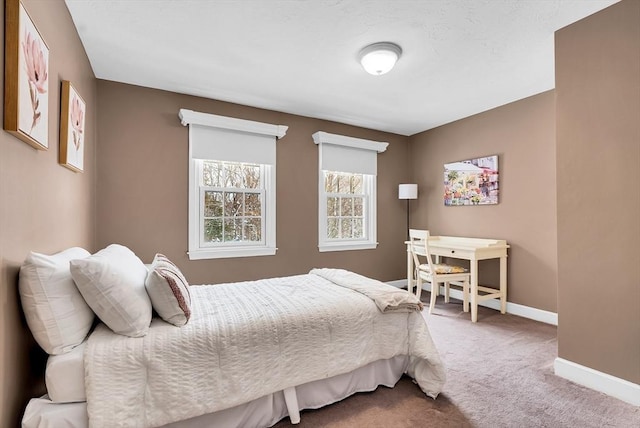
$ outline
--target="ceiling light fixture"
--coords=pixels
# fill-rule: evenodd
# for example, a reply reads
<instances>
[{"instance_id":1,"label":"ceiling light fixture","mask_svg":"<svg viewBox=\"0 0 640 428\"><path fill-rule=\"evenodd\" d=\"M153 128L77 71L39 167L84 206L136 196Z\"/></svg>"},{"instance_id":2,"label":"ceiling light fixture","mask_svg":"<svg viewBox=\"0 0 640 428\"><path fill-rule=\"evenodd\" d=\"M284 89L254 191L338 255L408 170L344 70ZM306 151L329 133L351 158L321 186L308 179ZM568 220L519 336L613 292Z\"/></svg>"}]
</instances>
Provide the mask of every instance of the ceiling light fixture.
<instances>
[{"instance_id":1,"label":"ceiling light fixture","mask_svg":"<svg viewBox=\"0 0 640 428\"><path fill-rule=\"evenodd\" d=\"M389 42L380 42L366 46L360 51L359 58L364 70L373 75L381 75L390 71L402 54L402 49L396 44Z\"/></svg>"}]
</instances>

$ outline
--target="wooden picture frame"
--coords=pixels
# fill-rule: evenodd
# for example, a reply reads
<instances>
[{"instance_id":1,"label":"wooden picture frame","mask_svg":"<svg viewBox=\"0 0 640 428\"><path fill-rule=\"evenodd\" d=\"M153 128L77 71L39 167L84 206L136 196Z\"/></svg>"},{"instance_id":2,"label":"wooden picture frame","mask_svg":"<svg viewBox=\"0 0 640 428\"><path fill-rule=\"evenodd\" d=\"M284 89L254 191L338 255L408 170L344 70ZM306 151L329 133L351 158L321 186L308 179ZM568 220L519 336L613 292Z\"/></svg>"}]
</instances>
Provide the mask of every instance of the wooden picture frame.
<instances>
[{"instance_id":1,"label":"wooden picture frame","mask_svg":"<svg viewBox=\"0 0 640 428\"><path fill-rule=\"evenodd\" d=\"M41 150L48 150L49 92L49 49L23 5L19 0L5 0L5 68L4 129L35 148Z\"/></svg>"},{"instance_id":2,"label":"wooden picture frame","mask_svg":"<svg viewBox=\"0 0 640 428\"><path fill-rule=\"evenodd\" d=\"M448 163L444 165L444 206L481 205L489 205L498 204L499 186L498 154L484 157Z\"/></svg>"},{"instance_id":3,"label":"wooden picture frame","mask_svg":"<svg viewBox=\"0 0 640 428\"><path fill-rule=\"evenodd\" d=\"M62 80L61 97L60 147L59 150L59 163L64 166L76 172L82 172L83 170L85 128L86 106L85 102L71 83L72 82Z\"/></svg>"}]
</instances>

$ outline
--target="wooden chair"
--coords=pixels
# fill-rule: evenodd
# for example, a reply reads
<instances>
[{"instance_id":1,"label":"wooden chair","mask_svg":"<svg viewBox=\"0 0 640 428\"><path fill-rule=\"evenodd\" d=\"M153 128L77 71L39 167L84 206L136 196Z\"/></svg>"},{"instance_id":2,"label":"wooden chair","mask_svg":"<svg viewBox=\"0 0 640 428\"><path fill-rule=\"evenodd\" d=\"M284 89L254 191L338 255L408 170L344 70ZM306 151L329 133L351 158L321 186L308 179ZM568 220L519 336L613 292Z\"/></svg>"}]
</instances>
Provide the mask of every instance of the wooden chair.
<instances>
[{"instance_id":1,"label":"wooden chair","mask_svg":"<svg viewBox=\"0 0 640 428\"><path fill-rule=\"evenodd\" d=\"M449 303L449 297L450 285L462 286L463 296L463 308L464 312L469 312L470 278L470 273L465 269L461 267L438 263L435 263L429 249L429 231L425 230L409 229L410 241L410 250L413 256L417 283L416 296L420 299L423 281L431 283L431 296L429 310L429 314L431 314L435 305L436 297L439 293L439 284L444 282L444 293L445 303ZM419 257L426 257L426 263L420 263ZM408 292L412 292L411 285Z\"/></svg>"}]
</instances>

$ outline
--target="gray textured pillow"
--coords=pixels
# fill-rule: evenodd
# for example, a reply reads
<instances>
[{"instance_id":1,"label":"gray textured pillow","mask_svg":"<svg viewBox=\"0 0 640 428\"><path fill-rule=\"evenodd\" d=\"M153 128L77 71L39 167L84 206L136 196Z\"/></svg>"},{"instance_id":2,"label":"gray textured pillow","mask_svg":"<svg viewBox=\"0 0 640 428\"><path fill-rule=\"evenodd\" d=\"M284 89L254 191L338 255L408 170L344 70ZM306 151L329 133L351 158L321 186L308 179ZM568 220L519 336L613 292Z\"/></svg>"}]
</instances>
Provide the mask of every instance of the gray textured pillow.
<instances>
[{"instance_id":1,"label":"gray textured pillow","mask_svg":"<svg viewBox=\"0 0 640 428\"><path fill-rule=\"evenodd\" d=\"M116 244L112 244L87 258L71 261L71 274L79 290L87 303L101 320L112 330L116 333L133 337L139 337L147 334L152 315L152 306L145 288L145 281L147 274L147 269L143 263L131 250L124 246Z\"/></svg>"},{"instance_id":2,"label":"gray textured pillow","mask_svg":"<svg viewBox=\"0 0 640 428\"><path fill-rule=\"evenodd\" d=\"M165 256L160 253L155 256L145 283L146 288L154 309L156 310L162 319L176 326L181 326L187 323L191 314L191 299L188 282L177 266L173 263Z\"/></svg>"}]
</instances>

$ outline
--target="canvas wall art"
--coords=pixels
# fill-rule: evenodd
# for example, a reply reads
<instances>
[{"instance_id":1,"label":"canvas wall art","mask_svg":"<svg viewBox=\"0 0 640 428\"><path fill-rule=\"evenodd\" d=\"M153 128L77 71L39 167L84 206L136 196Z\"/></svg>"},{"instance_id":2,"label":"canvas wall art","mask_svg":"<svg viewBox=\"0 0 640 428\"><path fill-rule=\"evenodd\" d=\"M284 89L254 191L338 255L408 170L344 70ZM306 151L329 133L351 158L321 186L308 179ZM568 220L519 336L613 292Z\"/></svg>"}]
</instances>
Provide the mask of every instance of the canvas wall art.
<instances>
[{"instance_id":1,"label":"canvas wall art","mask_svg":"<svg viewBox=\"0 0 640 428\"><path fill-rule=\"evenodd\" d=\"M64 166L75 171L79 172L83 171L83 164L85 139L85 126L86 104L73 86L69 81L63 81L61 92L61 112L60 135L60 151L59 162Z\"/></svg>"},{"instance_id":2,"label":"canvas wall art","mask_svg":"<svg viewBox=\"0 0 640 428\"><path fill-rule=\"evenodd\" d=\"M482 205L498 204L499 185L498 155L483 157L444 164L444 204L447 206Z\"/></svg>"},{"instance_id":3,"label":"canvas wall art","mask_svg":"<svg viewBox=\"0 0 640 428\"><path fill-rule=\"evenodd\" d=\"M49 49L21 2L17 0L6 0L5 6L5 92L4 115L4 129L36 148L45 151L48 147L49 65Z\"/></svg>"}]
</instances>

